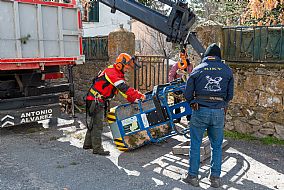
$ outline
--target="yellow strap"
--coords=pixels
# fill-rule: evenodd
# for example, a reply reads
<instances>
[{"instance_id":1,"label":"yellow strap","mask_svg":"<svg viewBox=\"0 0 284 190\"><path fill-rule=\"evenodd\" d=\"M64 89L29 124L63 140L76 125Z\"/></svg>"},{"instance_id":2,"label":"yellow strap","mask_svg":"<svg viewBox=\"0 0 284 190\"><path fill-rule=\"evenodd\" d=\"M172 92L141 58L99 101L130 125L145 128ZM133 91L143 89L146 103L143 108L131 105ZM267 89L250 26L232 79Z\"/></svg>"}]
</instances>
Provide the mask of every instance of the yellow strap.
<instances>
[{"instance_id":1,"label":"yellow strap","mask_svg":"<svg viewBox=\"0 0 284 190\"><path fill-rule=\"evenodd\" d=\"M109 82L115 87L115 86L112 81L111 81L107 75L106 73L105 76L105 77L108 81ZM125 98L127 99L127 95L126 94L122 92L118 89L119 93Z\"/></svg>"},{"instance_id":2,"label":"yellow strap","mask_svg":"<svg viewBox=\"0 0 284 190\"><path fill-rule=\"evenodd\" d=\"M93 89L91 87L90 92L97 98L101 98L102 100L103 96Z\"/></svg>"}]
</instances>

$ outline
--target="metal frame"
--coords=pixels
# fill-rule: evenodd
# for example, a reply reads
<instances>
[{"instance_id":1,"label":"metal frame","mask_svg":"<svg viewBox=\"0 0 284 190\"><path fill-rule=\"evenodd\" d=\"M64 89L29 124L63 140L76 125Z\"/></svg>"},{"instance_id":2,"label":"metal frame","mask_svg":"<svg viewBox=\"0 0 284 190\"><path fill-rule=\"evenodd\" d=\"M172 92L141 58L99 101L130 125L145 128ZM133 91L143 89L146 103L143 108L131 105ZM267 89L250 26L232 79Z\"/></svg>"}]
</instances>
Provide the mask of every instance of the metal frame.
<instances>
[{"instance_id":1,"label":"metal frame","mask_svg":"<svg viewBox=\"0 0 284 190\"><path fill-rule=\"evenodd\" d=\"M113 14L116 10L116 9L124 13L167 36L167 41L175 43L181 43L182 45L191 44L200 57L202 57L202 55L205 51L205 49L202 45L197 38L195 34L189 31L190 27L194 24L195 20L195 15L187 5L179 1L176 3L170 0L159 0L159 1L173 8L168 16L164 15L144 5L133 0L99 0L104 4L110 7Z\"/></svg>"},{"instance_id":2,"label":"metal frame","mask_svg":"<svg viewBox=\"0 0 284 190\"><path fill-rule=\"evenodd\" d=\"M146 55L144 56L137 56L138 61L141 66L141 68L137 69L135 69L134 76L134 88L139 90L143 92L146 92L152 90L154 86L155 86L159 84L164 84L168 82L169 64L169 58L162 56L154 56L156 55L148 56L150 55ZM154 79L152 77L153 75Z\"/></svg>"},{"instance_id":3,"label":"metal frame","mask_svg":"<svg viewBox=\"0 0 284 190\"><path fill-rule=\"evenodd\" d=\"M127 145L123 137L135 134L141 131L146 131L151 140L144 143L139 146L152 142L159 142L176 135L183 135L188 137L189 129L188 127L180 131L176 127L174 120L191 114L191 109L187 101L184 101L177 104L170 105L168 102L168 94L172 92L181 91L185 90L186 83L182 83L174 81L173 83L169 83L162 85L155 86L154 90L146 95L146 100L142 102L139 100L137 107L138 109L136 114L130 116L126 116L122 118L117 114L122 109L121 113L130 106L134 106L131 104L127 104L119 105L115 110L116 125L112 124L111 125L112 132L116 133L116 136L114 140L119 139L123 143L123 147L128 150L132 149ZM155 138L152 137L150 130L161 125L167 125L171 128L171 132L161 137ZM126 133L123 125L123 121L136 116L139 129L131 132ZM146 110L143 109L143 104L149 101L153 101L154 105L153 108ZM184 112L177 114L174 113L174 109L184 107ZM149 126L145 126L142 117L146 115ZM151 117L151 123L149 118L149 117ZM119 138L117 135L121 135ZM133 148L138 148L137 146ZM155 120L153 123L153 119Z\"/></svg>"}]
</instances>

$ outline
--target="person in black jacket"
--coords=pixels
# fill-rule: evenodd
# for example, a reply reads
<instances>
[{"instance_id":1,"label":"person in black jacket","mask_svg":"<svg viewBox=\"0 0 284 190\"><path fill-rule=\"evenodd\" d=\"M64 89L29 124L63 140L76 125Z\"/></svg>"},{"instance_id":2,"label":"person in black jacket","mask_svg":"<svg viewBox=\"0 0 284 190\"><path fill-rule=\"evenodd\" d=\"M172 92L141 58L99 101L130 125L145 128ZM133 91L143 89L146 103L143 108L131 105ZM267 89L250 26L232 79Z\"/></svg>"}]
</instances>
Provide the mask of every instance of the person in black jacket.
<instances>
[{"instance_id":1,"label":"person in black jacket","mask_svg":"<svg viewBox=\"0 0 284 190\"><path fill-rule=\"evenodd\" d=\"M234 84L233 73L231 69L221 61L221 52L219 47L215 44L211 44L207 49L201 62L192 72L187 82L185 93L185 97L191 106L193 111L191 118L190 129L190 157L188 175L184 180L186 182L194 186L199 186L198 173L200 162L200 148L205 130L207 130L208 136L211 143L212 152L211 161L211 172L210 176L211 186L217 188L221 186L220 174L221 174L222 151L223 133L225 118L225 112L228 106L229 101L232 100L233 96Z\"/></svg>"}]
</instances>

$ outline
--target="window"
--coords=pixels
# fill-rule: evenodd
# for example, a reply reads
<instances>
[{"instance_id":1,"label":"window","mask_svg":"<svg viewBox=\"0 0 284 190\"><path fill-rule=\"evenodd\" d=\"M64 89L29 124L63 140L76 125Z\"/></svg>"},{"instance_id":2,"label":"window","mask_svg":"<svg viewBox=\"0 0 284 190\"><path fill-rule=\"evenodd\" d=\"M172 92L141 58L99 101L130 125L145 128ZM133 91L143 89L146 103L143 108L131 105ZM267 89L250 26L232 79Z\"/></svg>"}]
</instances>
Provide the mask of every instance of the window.
<instances>
[{"instance_id":1,"label":"window","mask_svg":"<svg viewBox=\"0 0 284 190\"><path fill-rule=\"evenodd\" d=\"M90 22L99 22L99 1L93 1L92 0L91 5L88 15L89 19L87 20Z\"/></svg>"},{"instance_id":2,"label":"window","mask_svg":"<svg viewBox=\"0 0 284 190\"><path fill-rule=\"evenodd\" d=\"M99 22L99 1L92 1L91 0L90 5L88 12L87 12L85 8L84 13L83 21L90 22Z\"/></svg>"}]
</instances>

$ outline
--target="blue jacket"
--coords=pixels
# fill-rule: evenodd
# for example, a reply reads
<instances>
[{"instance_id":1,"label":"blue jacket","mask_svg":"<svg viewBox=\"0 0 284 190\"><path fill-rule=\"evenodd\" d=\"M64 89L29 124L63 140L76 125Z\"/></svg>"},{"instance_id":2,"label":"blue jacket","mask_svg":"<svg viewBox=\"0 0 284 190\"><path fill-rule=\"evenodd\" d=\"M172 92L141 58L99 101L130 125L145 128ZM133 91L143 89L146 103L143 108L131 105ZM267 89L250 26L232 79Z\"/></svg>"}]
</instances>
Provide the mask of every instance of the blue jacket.
<instances>
[{"instance_id":1,"label":"blue jacket","mask_svg":"<svg viewBox=\"0 0 284 190\"><path fill-rule=\"evenodd\" d=\"M198 66L194 68L187 82L187 85L185 91L185 97L187 101L191 104L197 102L201 106L207 107L213 109L223 108L227 107L229 102L233 97L234 85L233 72L228 66L221 62L221 59L217 56L209 56L204 58ZM223 98L223 101L212 101L204 99L204 97L219 97Z\"/></svg>"}]
</instances>

